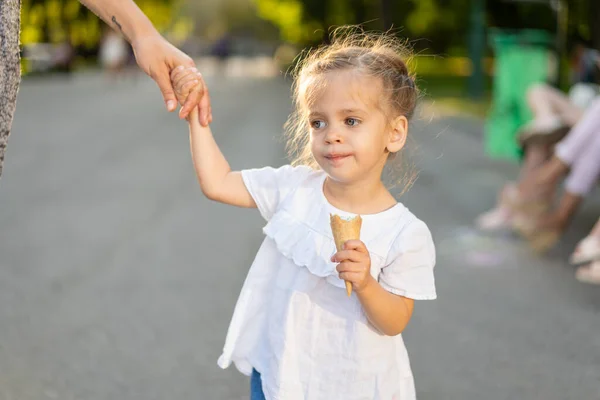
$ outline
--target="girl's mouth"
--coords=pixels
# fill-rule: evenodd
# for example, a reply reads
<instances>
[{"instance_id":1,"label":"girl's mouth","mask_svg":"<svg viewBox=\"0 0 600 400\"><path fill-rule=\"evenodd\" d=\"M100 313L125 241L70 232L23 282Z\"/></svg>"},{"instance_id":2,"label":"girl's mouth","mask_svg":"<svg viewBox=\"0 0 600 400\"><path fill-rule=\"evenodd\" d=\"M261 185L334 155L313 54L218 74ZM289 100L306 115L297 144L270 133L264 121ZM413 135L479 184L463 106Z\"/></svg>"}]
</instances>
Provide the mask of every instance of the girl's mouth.
<instances>
[{"instance_id":1,"label":"girl's mouth","mask_svg":"<svg viewBox=\"0 0 600 400\"><path fill-rule=\"evenodd\" d=\"M326 159L330 162L334 164L337 164L350 157L350 154L336 153L330 153L325 156Z\"/></svg>"}]
</instances>

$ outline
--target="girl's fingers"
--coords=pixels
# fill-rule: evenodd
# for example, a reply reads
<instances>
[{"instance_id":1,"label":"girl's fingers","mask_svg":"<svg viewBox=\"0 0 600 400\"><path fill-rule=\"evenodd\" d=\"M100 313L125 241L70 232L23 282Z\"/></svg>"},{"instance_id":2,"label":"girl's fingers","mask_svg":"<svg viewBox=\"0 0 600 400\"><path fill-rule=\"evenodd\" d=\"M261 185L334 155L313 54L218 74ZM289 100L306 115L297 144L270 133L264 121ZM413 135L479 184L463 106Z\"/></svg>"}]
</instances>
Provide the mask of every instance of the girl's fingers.
<instances>
[{"instance_id":1,"label":"girl's fingers","mask_svg":"<svg viewBox=\"0 0 600 400\"><path fill-rule=\"evenodd\" d=\"M208 92L206 85L201 75L197 72L196 78L197 84L193 86L187 94L187 98L180 112L180 117L185 118L192 109L198 107L199 111L198 119L202 126L207 126L208 124L207 118L205 114L207 113L208 101L209 101Z\"/></svg>"},{"instance_id":2,"label":"girl's fingers","mask_svg":"<svg viewBox=\"0 0 600 400\"><path fill-rule=\"evenodd\" d=\"M183 74L178 77L173 81L174 85L179 86L183 85L184 83L189 81L192 80L197 80L197 78L196 74Z\"/></svg>"},{"instance_id":3,"label":"girl's fingers","mask_svg":"<svg viewBox=\"0 0 600 400\"><path fill-rule=\"evenodd\" d=\"M171 70L170 73L170 79L173 80L186 68L182 65L179 65Z\"/></svg>"},{"instance_id":4,"label":"girl's fingers","mask_svg":"<svg viewBox=\"0 0 600 400\"><path fill-rule=\"evenodd\" d=\"M187 67L180 65L172 70L170 74L172 79L174 80L183 75L196 73L197 72L197 68L193 67Z\"/></svg>"},{"instance_id":5,"label":"girl's fingers","mask_svg":"<svg viewBox=\"0 0 600 400\"><path fill-rule=\"evenodd\" d=\"M187 95L199 82L200 81L194 79L188 81L183 84L181 92Z\"/></svg>"},{"instance_id":6,"label":"girl's fingers","mask_svg":"<svg viewBox=\"0 0 600 400\"><path fill-rule=\"evenodd\" d=\"M176 76L172 81L175 87L181 87L184 83L189 81L192 80L198 80L196 73L190 72L185 72Z\"/></svg>"},{"instance_id":7,"label":"girl's fingers","mask_svg":"<svg viewBox=\"0 0 600 400\"><path fill-rule=\"evenodd\" d=\"M183 95L187 97L196 84L198 84L198 81L195 76L187 76L183 78L179 81L180 82L175 83L175 89L178 94Z\"/></svg>"},{"instance_id":8,"label":"girl's fingers","mask_svg":"<svg viewBox=\"0 0 600 400\"><path fill-rule=\"evenodd\" d=\"M181 78L181 77L186 75L192 73L189 67L179 66L171 71L170 76L171 80L174 82Z\"/></svg>"},{"instance_id":9,"label":"girl's fingers","mask_svg":"<svg viewBox=\"0 0 600 400\"><path fill-rule=\"evenodd\" d=\"M331 259L332 262L341 262L347 260L354 262L363 262L367 261L368 254L363 253L356 250L350 250L346 249L338 252L333 255Z\"/></svg>"},{"instance_id":10,"label":"girl's fingers","mask_svg":"<svg viewBox=\"0 0 600 400\"><path fill-rule=\"evenodd\" d=\"M342 280L347 281L353 283L358 283L363 281L364 280L364 276L360 273L354 272L344 272L339 274L339 278Z\"/></svg>"},{"instance_id":11,"label":"girl's fingers","mask_svg":"<svg viewBox=\"0 0 600 400\"><path fill-rule=\"evenodd\" d=\"M368 253L368 251L365 245L362 241L358 240L349 240L344 243L344 250L355 250L359 252Z\"/></svg>"},{"instance_id":12,"label":"girl's fingers","mask_svg":"<svg viewBox=\"0 0 600 400\"><path fill-rule=\"evenodd\" d=\"M336 267L336 271L339 273L358 273L363 274L368 270L367 266L361 263L357 263L346 261L339 263Z\"/></svg>"}]
</instances>

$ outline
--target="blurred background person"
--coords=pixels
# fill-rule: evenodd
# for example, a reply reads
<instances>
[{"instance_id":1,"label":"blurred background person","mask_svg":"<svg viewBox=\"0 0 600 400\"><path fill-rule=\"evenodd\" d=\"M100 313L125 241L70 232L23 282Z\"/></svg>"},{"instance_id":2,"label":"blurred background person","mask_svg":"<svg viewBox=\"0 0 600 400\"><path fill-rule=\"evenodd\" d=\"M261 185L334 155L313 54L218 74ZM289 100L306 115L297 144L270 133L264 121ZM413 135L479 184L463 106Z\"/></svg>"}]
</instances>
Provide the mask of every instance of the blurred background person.
<instances>
[{"instance_id":1,"label":"blurred background person","mask_svg":"<svg viewBox=\"0 0 600 400\"><path fill-rule=\"evenodd\" d=\"M578 244L570 259L571 263L578 265L583 264L576 270L576 277L579 281L594 284L600 284L600 218L599 218L590 233L584 238Z\"/></svg>"},{"instance_id":2,"label":"blurred background person","mask_svg":"<svg viewBox=\"0 0 600 400\"><path fill-rule=\"evenodd\" d=\"M100 63L103 68L111 79L117 79L124 71L129 61L129 45L121 35L112 29L107 27L104 31L103 37L100 43L99 54Z\"/></svg>"},{"instance_id":3,"label":"blurred background person","mask_svg":"<svg viewBox=\"0 0 600 400\"><path fill-rule=\"evenodd\" d=\"M572 86L567 94L546 83L533 84L526 92L527 104L534 118L520 129L517 138L523 150L523 160L517 182L508 182L498 196L498 203L493 209L479 216L475 224L482 230L491 231L510 228L515 209L524 201L547 200L554 192L535 192L529 188L532 177L538 173L540 168L553 154L554 145L561 140L580 119L599 93L598 78L600 78L600 53L583 45L578 39L571 54L571 68Z\"/></svg>"},{"instance_id":4,"label":"blurred background person","mask_svg":"<svg viewBox=\"0 0 600 400\"><path fill-rule=\"evenodd\" d=\"M542 163L538 169L524 180L522 184L525 199L516 205L514 221L512 225L528 239L536 250L544 252L553 246L566 229L584 199L592 190L597 183L600 176L600 99L597 99L590 107L565 138L558 143L552 152L553 156L548 160ZM554 209L554 196L558 185L566 175L565 192Z\"/></svg>"},{"instance_id":5,"label":"blurred background person","mask_svg":"<svg viewBox=\"0 0 600 400\"><path fill-rule=\"evenodd\" d=\"M211 54L216 58L217 62L216 68L217 72L226 73L227 63L228 59L232 54L233 39L228 32L226 33L216 40L211 49Z\"/></svg>"}]
</instances>

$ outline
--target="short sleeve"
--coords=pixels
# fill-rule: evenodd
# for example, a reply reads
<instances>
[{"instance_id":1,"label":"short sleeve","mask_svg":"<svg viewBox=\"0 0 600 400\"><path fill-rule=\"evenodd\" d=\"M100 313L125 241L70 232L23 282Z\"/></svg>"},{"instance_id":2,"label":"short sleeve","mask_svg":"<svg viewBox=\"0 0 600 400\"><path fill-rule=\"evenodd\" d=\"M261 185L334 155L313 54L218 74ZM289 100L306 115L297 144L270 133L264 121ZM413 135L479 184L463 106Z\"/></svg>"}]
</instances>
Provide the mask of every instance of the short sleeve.
<instances>
[{"instance_id":1,"label":"short sleeve","mask_svg":"<svg viewBox=\"0 0 600 400\"><path fill-rule=\"evenodd\" d=\"M250 169L241 171L243 181L247 189L254 200L260 213L266 221L270 220L276 211L281 201L314 171L311 168L304 166L293 167L288 164L279 168L267 167L256 169Z\"/></svg>"},{"instance_id":2,"label":"short sleeve","mask_svg":"<svg viewBox=\"0 0 600 400\"><path fill-rule=\"evenodd\" d=\"M379 281L383 288L392 293L417 300L428 300L437 298L433 271L436 260L435 248L431 234L426 224L420 220L416 219L404 227L392 245L385 265L382 269L379 277Z\"/></svg>"}]
</instances>

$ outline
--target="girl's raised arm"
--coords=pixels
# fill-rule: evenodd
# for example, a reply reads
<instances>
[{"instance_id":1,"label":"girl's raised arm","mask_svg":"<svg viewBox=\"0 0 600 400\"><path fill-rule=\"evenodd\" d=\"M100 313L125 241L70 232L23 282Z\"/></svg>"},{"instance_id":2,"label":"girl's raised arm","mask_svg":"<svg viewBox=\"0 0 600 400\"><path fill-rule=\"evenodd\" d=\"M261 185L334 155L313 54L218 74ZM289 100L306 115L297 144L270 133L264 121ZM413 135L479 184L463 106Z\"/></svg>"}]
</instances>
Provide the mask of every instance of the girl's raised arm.
<instances>
[{"instance_id":1,"label":"girl's raised arm","mask_svg":"<svg viewBox=\"0 0 600 400\"><path fill-rule=\"evenodd\" d=\"M198 108L196 106L188 117L190 132L190 145L193 163L200 186L206 197L215 201L240 207L256 208L256 204L243 182L241 172L232 171L227 161L215 141L209 126L205 127L201 126L198 119Z\"/></svg>"}]
</instances>

